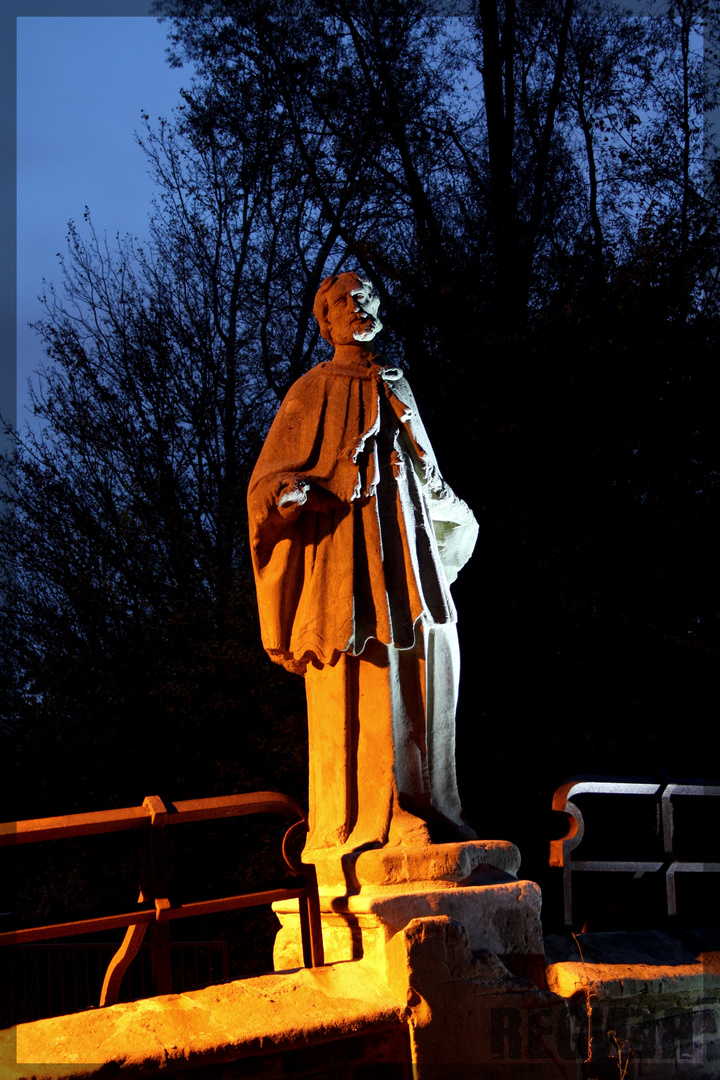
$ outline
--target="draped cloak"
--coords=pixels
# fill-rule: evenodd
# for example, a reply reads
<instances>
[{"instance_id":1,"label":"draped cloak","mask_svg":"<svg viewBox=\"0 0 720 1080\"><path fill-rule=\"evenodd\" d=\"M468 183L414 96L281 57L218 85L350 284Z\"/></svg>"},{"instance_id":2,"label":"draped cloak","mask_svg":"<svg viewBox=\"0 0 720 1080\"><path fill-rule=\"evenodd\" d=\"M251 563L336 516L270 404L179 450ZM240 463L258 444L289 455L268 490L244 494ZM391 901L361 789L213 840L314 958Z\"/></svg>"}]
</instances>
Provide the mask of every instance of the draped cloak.
<instances>
[{"instance_id":1,"label":"draped cloak","mask_svg":"<svg viewBox=\"0 0 720 1080\"><path fill-rule=\"evenodd\" d=\"M418 619L434 626L456 622L456 610L448 587L472 552L479 529L470 509L444 483L409 386L399 370L368 360L355 346L337 348L334 360L316 365L291 387L272 425L249 484L248 501L251 545L263 644L271 659L303 675L308 663L332 665L343 651L359 656L370 638L403 650L413 647ZM294 500L278 505L284 493Z\"/></svg>"}]
</instances>

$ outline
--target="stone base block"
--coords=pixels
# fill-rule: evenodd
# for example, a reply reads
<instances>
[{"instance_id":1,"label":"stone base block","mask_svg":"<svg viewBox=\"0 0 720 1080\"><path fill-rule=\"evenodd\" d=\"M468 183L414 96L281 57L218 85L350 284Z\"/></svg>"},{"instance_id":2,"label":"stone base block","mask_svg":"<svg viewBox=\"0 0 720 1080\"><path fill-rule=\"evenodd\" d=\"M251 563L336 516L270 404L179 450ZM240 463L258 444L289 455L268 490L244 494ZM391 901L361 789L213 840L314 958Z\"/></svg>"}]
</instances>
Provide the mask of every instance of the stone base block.
<instances>
[{"instance_id":1,"label":"stone base block","mask_svg":"<svg viewBox=\"0 0 720 1080\"><path fill-rule=\"evenodd\" d=\"M381 890L394 890L419 882L450 882L467 885L475 884L474 877L479 874L478 884L484 882L484 874L498 870L515 877L520 865L520 853L512 842L497 840L476 840L439 844L387 846L362 850L324 849L303 851L303 861L315 864L319 889L340 895L355 893L365 887Z\"/></svg>"},{"instance_id":2,"label":"stone base block","mask_svg":"<svg viewBox=\"0 0 720 1080\"><path fill-rule=\"evenodd\" d=\"M388 979L387 946L394 936L414 919L447 916L464 926L471 950L494 953L514 970L526 972L533 959L544 956L540 916L541 892L534 882L516 880L496 870L494 883L463 886L440 882L404 887L385 892L361 888L358 894L339 896L321 890L320 901L326 963L366 958L384 981ZM302 963L298 901L282 901L272 905L282 924L275 941L274 962L276 971L299 967Z\"/></svg>"}]
</instances>

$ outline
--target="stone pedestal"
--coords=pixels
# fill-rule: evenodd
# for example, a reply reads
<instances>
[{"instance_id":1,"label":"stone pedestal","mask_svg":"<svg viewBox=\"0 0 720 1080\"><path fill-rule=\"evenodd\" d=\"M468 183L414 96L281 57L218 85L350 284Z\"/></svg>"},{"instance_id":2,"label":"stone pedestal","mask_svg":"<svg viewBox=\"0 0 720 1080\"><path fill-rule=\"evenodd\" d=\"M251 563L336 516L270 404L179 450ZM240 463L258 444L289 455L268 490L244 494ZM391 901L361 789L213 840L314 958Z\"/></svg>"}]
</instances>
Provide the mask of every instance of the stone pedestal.
<instances>
[{"instance_id":1,"label":"stone pedestal","mask_svg":"<svg viewBox=\"0 0 720 1080\"><path fill-rule=\"evenodd\" d=\"M389 945L395 935L414 920L445 915L465 927L471 950L498 955L513 972L533 976L536 966L544 967L539 888L533 882L516 880L520 859L516 846L504 841L472 841L461 843L375 849L314 859L318 875L326 963L365 959L388 986L393 983ZM302 965L298 903L291 900L272 904L281 924L275 943L274 964L277 972ZM342 863L345 888L338 887L338 858Z\"/></svg>"},{"instance_id":2,"label":"stone pedestal","mask_svg":"<svg viewBox=\"0 0 720 1080\"><path fill-rule=\"evenodd\" d=\"M566 1002L545 990L545 966L540 918L540 890L534 882L517 880L519 853L513 844L501 841L470 841L462 843L382 848L358 852L333 852L314 860L320 882L320 903L326 964L366 971L406 1005L413 1075L420 1080L444 1080L451 1068L464 1077L471 1066L492 1080L579 1080L575 1062L559 1061L554 1047L540 1046L543 1024L563 1031L568 1027ZM302 962L298 905L289 900L272 905L282 924L276 939L274 959L276 970L296 969ZM516 1034L521 1031L531 1033L518 1048ZM513 1036L512 1046L503 1039L506 1028Z\"/></svg>"},{"instance_id":3,"label":"stone pedestal","mask_svg":"<svg viewBox=\"0 0 720 1080\"><path fill-rule=\"evenodd\" d=\"M479 873L481 877L494 869L515 877L520 865L520 854L516 846L508 841L490 840L468 840L454 843L387 846L362 850L345 850L338 848L303 852L303 861L313 863L316 869L318 886L322 892L338 895L354 895L363 890L393 890L411 884L445 882L454 886L474 884L473 877Z\"/></svg>"}]
</instances>

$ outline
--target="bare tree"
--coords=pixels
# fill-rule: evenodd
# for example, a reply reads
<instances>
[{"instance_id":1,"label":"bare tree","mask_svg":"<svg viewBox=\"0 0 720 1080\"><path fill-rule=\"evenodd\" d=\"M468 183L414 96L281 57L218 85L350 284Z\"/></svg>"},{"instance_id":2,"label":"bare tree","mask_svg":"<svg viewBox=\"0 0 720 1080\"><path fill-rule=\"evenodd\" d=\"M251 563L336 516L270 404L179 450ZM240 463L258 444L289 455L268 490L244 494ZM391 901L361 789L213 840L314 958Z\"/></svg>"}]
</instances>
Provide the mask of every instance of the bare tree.
<instances>
[{"instance_id":1,"label":"bare tree","mask_svg":"<svg viewBox=\"0 0 720 1080\"><path fill-rule=\"evenodd\" d=\"M314 293L323 275L352 266L367 271L386 296L388 353L409 368L454 487L473 492L484 523L485 565L498 570L481 595L496 595L498 621L510 610L545 610L552 595L554 625L597 626L597 619L646 618L652 582L626 616L624 605L653 559L641 560L627 540L650 500L667 525L649 536L669 536L682 500L666 475L710 492L715 458L704 435L698 457L692 432L708 430L708 416L696 427L687 395L678 394L670 417L665 386L679 386L677 350L692 359L703 394L702 358L718 336L708 274L717 263L717 208L693 171L697 120L704 99L683 16L629 21L594 0L480 0L474 21L450 22L400 2L325 0L308 20L294 3L166 0L173 59L188 66L188 83L175 119L141 135L158 191L147 242L105 241L87 222L71 227L62 287L46 293L46 315L38 326L50 355L34 399L44 433L21 435L15 466L6 461L8 512L0 527L9 554L3 638L18 710L31 730L71 730L81 714L86 732L102 709L110 761L125 744L185 747L168 770L188 772L188 746L217 722L243 727L244 743L200 751L192 766L213 784L231 759L248 761L247 745L268 747L284 716L302 717L290 680L262 693L254 605L246 559L245 486L261 440L287 385L324 353L311 317ZM236 782L263 775L260 752ZM277 742L271 760L298 761ZM659 639L671 633L669 618L653 622ZM682 551L701 551L694 533ZM87 751L87 779L99 757ZM676 431L664 444L653 432Z\"/></svg>"}]
</instances>

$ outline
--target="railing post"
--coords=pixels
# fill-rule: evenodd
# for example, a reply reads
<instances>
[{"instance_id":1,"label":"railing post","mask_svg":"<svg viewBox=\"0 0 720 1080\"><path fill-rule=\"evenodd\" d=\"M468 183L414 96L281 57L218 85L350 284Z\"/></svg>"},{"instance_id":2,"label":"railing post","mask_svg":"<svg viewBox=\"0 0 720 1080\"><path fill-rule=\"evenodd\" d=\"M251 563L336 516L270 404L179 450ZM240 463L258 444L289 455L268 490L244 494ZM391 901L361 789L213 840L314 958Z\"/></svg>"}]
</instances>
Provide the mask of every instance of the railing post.
<instances>
[{"instance_id":1,"label":"railing post","mask_svg":"<svg viewBox=\"0 0 720 1080\"><path fill-rule=\"evenodd\" d=\"M144 799L143 806L151 811L150 830L150 899L155 903L156 919L150 926L150 939L153 993L157 995L173 993L170 947L170 929L168 915L170 904L167 894L168 890L169 868L167 864L167 853L164 828L168 812L162 800L157 796L149 796Z\"/></svg>"}]
</instances>

